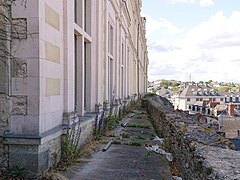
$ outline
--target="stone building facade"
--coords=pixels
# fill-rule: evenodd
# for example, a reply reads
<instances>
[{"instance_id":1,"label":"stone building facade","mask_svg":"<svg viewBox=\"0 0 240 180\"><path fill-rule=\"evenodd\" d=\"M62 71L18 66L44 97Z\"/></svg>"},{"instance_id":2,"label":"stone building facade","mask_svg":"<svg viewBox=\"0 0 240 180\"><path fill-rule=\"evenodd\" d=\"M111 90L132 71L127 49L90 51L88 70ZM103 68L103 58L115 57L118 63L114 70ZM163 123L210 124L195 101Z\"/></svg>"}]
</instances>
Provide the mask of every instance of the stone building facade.
<instances>
[{"instance_id":1,"label":"stone building facade","mask_svg":"<svg viewBox=\"0 0 240 180\"><path fill-rule=\"evenodd\" d=\"M147 90L147 74L148 58L145 34L145 18L140 16L141 0L65 0L30 0L23 3L17 0L11 7L12 24L21 24L14 31L22 33L12 37L11 51L12 59L9 76L2 76L1 82L7 83L8 95L3 97L8 105L0 105L1 135L4 139L4 145L8 159L9 167L17 166L22 167L35 174L39 174L45 171L58 162L61 157L62 136L66 133L64 128L80 120L81 130L80 144L92 133L96 117L104 104L115 104L120 105L133 99Z\"/></svg>"},{"instance_id":2,"label":"stone building facade","mask_svg":"<svg viewBox=\"0 0 240 180\"><path fill-rule=\"evenodd\" d=\"M222 105L223 103L224 105L224 96L222 95L211 87L206 85L201 85L198 84L194 85L188 85L182 90L178 93L173 96L172 96L174 108L176 109L180 109L185 111L189 111L190 114L200 113L207 114L211 114L211 109L217 105L218 104Z\"/></svg>"}]
</instances>

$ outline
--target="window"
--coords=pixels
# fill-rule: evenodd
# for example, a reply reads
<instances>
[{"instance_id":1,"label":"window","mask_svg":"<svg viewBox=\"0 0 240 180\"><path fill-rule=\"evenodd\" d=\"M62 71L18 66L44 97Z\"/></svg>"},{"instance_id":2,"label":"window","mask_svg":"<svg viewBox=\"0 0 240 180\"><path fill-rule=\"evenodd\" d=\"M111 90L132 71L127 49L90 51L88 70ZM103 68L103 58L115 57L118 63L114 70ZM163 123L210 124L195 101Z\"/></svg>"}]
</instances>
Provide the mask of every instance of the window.
<instances>
[{"instance_id":1,"label":"window","mask_svg":"<svg viewBox=\"0 0 240 180\"><path fill-rule=\"evenodd\" d=\"M216 101L216 98L213 98L212 101Z\"/></svg>"},{"instance_id":2,"label":"window","mask_svg":"<svg viewBox=\"0 0 240 180\"><path fill-rule=\"evenodd\" d=\"M87 44L88 43L84 42L84 110L88 109L87 108L87 60L88 56L87 49Z\"/></svg>"},{"instance_id":3,"label":"window","mask_svg":"<svg viewBox=\"0 0 240 180\"><path fill-rule=\"evenodd\" d=\"M124 68L125 62L124 64L125 60L125 50L124 43L122 43L121 52L122 56L121 54L121 68L120 72L121 70L120 75L121 80L120 83L121 91L120 95L121 93L121 97L123 100L125 95L124 88L125 88L124 83L125 82L124 79L125 79L124 72Z\"/></svg>"},{"instance_id":4,"label":"window","mask_svg":"<svg viewBox=\"0 0 240 180\"><path fill-rule=\"evenodd\" d=\"M229 102L229 97L225 97L225 102Z\"/></svg>"},{"instance_id":5,"label":"window","mask_svg":"<svg viewBox=\"0 0 240 180\"><path fill-rule=\"evenodd\" d=\"M220 101L223 101L223 98L220 98Z\"/></svg>"},{"instance_id":6,"label":"window","mask_svg":"<svg viewBox=\"0 0 240 180\"><path fill-rule=\"evenodd\" d=\"M74 80L75 82L74 87L75 85L74 94L74 110L77 111L77 106L78 104L77 99L78 99L77 95L78 89L77 85L78 77L77 71L78 59L78 52L77 39L77 35L74 35L74 48L75 54L74 59L75 57L75 67L74 65L75 69L75 80Z\"/></svg>"},{"instance_id":7,"label":"window","mask_svg":"<svg viewBox=\"0 0 240 180\"><path fill-rule=\"evenodd\" d=\"M89 43L87 39L84 39L84 58L82 62L83 62L83 70L82 68L84 75L83 83L84 87L84 110L89 111L91 104L90 106L91 90L91 72L91 43Z\"/></svg>"},{"instance_id":8,"label":"window","mask_svg":"<svg viewBox=\"0 0 240 180\"><path fill-rule=\"evenodd\" d=\"M187 101L190 102L190 98L187 98Z\"/></svg>"},{"instance_id":9,"label":"window","mask_svg":"<svg viewBox=\"0 0 240 180\"><path fill-rule=\"evenodd\" d=\"M74 19L75 23L79 25L81 28L82 26L82 13L81 13L83 10L82 4L82 0L74 0Z\"/></svg>"},{"instance_id":10,"label":"window","mask_svg":"<svg viewBox=\"0 0 240 180\"><path fill-rule=\"evenodd\" d=\"M199 101L199 98L196 98L196 101Z\"/></svg>"},{"instance_id":11,"label":"window","mask_svg":"<svg viewBox=\"0 0 240 180\"><path fill-rule=\"evenodd\" d=\"M124 64L124 44L122 42L122 49L121 47L122 52L121 63L122 67Z\"/></svg>"},{"instance_id":12,"label":"window","mask_svg":"<svg viewBox=\"0 0 240 180\"><path fill-rule=\"evenodd\" d=\"M239 97L235 97L235 102L239 102Z\"/></svg>"},{"instance_id":13,"label":"window","mask_svg":"<svg viewBox=\"0 0 240 180\"><path fill-rule=\"evenodd\" d=\"M115 91L114 88L114 73L113 66L114 68L113 51L113 43L114 45L113 41L114 37L113 31L113 27L109 21L108 23L108 98L109 102L112 102L113 101L115 97L113 96L115 96L114 91Z\"/></svg>"},{"instance_id":14,"label":"window","mask_svg":"<svg viewBox=\"0 0 240 180\"><path fill-rule=\"evenodd\" d=\"M109 93L108 93L109 95L108 100L109 98L109 102L114 102L112 101L116 98L113 96L115 96L114 92L113 81L113 72L114 74L113 69L114 64L113 62L113 58L112 60L109 56L108 65L108 89Z\"/></svg>"},{"instance_id":15,"label":"window","mask_svg":"<svg viewBox=\"0 0 240 180\"><path fill-rule=\"evenodd\" d=\"M90 36L91 34L91 0L84 0L84 29Z\"/></svg>"},{"instance_id":16,"label":"window","mask_svg":"<svg viewBox=\"0 0 240 180\"><path fill-rule=\"evenodd\" d=\"M203 101L203 98L200 98L200 101Z\"/></svg>"},{"instance_id":17,"label":"window","mask_svg":"<svg viewBox=\"0 0 240 180\"><path fill-rule=\"evenodd\" d=\"M113 28L111 24L109 22L108 27L108 50L109 54L113 55Z\"/></svg>"},{"instance_id":18,"label":"window","mask_svg":"<svg viewBox=\"0 0 240 180\"><path fill-rule=\"evenodd\" d=\"M79 26L84 29L84 31L91 35L91 0L74 0L74 22Z\"/></svg>"},{"instance_id":19,"label":"window","mask_svg":"<svg viewBox=\"0 0 240 180\"><path fill-rule=\"evenodd\" d=\"M232 97L232 101L235 102L236 100L236 98L234 97Z\"/></svg>"}]
</instances>

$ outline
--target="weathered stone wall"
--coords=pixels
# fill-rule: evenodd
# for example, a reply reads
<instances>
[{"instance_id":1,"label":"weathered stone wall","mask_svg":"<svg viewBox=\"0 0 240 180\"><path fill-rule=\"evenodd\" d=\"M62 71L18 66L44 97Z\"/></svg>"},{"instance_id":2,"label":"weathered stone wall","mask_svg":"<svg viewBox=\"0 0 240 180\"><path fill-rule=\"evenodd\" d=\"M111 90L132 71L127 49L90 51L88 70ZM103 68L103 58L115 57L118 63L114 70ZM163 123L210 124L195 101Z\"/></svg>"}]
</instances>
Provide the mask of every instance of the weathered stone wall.
<instances>
[{"instance_id":1,"label":"weathered stone wall","mask_svg":"<svg viewBox=\"0 0 240 180\"><path fill-rule=\"evenodd\" d=\"M11 108L10 105L11 100L9 96L5 94L0 94L0 112L1 110L0 115L0 134L3 134L8 128L8 123L10 108Z\"/></svg>"},{"instance_id":2,"label":"weathered stone wall","mask_svg":"<svg viewBox=\"0 0 240 180\"><path fill-rule=\"evenodd\" d=\"M211 179L240 179L240 152L231 149L235 148L230 142L210 129L203 126L196 122L193 117L188 115L183 112L177 112L172 109L169 102L165 101L164 99L156 96L143 99L143 104L149 112L154 126L156 129L157 133L165 139L165 147L174 155L174 161L180 170L182 178L187 180L192 179L196 180Z\"/></svg>"},{"instance_id":3,"label":"weathered stone wall","mask_svg":"<svg viewBox=\"0 0 240 180\"><path fill-rule=\"evenodd\" d=\"M11 10L11 6L10 6L13 1L9 0L0 0L0 138L1 136L0 143L0 166L1 166L0 170L4 172L9 165L9 147L4 144L6 140L4 138L5 134L9 133L10 129L9 124L9 120L12 115L27 115L27 96L12 96L11 83L11 77L17 77L21 78L26 77L26 63L16 59L14 56L14 52L11 45L12 45L13 39L22 39L20 35L23 30L25 30L24 35L26 35L26 21L18 19L14 20L11 16L12 14Z\"/></svg>"},{"instance_id":4,"label":"weathered stone wall","mask_svg":"<svg viewBox=\"0 0 240 180\"><path fill-rule=\"evenodd\" d=\"M11 12L8 1L4 0L0 0L0 45L0 93L8 94L9 92L9 82L10 68L11 52L10 48L11 36Z\"/></svg>"}]
</instances>

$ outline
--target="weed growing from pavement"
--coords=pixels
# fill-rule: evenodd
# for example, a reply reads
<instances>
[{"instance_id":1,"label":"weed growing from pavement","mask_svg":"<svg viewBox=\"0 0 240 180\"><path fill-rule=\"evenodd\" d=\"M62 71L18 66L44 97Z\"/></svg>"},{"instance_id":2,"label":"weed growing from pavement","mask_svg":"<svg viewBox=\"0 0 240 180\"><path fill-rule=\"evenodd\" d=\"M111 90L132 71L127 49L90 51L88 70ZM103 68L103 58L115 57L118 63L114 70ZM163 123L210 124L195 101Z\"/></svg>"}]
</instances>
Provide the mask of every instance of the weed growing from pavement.
<instances>
[{"instance_id":1,"label":"weed growing from pavement","mask_svg":"<svg viewBox=\"0 0 240 180\"><path fill-rule=\"evenodd\" d=\"M140 135L139 135L135 137L137 138L135 139L138 139L145 140L146 138Z\"/></svg>"},{"instance_id":2,"label":"weed growing from pavement","mask_svg":"<svg viewBox=\"0 0 240 180\"><path fill-rule=\"evenodd\" d=\"M138 119L142 119L142 117L140 116L136 116L133 118Z\"/></svg>"},{"instance_id":3,"label":"weed growing from pavement","mask_svg":"<svg viewBox=\"0 0 240 180\"><path fill-rule=\"evenodd\" d=\"M63 142L62 153L62 158L63 162L68 163L73 160L73 159L77 157L79 151L78 150L78 146L80 138L81 132L81 128L79 119L78 122L74 122L71 126L71 128L69 124L68 123L67 131L67 135L66 133L64 144Z\"/></svg>"},{"instance_id":4,"label":"weed growing from pavement","mask_svg":"<svg viewBox=\"0 0 240 180\"><path fill-rule=\"evenodd\" d=\"M101 138L103 138L101 134L98 134L94 136L94 140L99 141L103 139Z\"/></svg>"},{"instance_id":5,"label":"weed growing from pavement","mask_svg":"<svg viewBox=\"0 0 240 180\"><path fill-rule=\"evenodd\" d=\"M111 143L114 144L121 144L121 141L115 140Z\"/></svg>"},{"instance_id":6,"label":"weed growing from pavement","mask_svg":"<svg viewBox=\"0 0 240 180\"><path fill-rule=\"evenodd\" d=\"M115 126L119 123L119 119L113 116L112 111L110 111L108 115L107 122L107 127L110 131L111 130L115 127L117 127Z\"/></svg>"},{"instance_id":7,"label":"weed growing from pavement","mask_svg":"<svg viewBox=\"0 0 240 180\"><path fill-rule=\"evenodd\" d=\"M26 168L22 168L18 166L15 166L5 172L4 173L4 178L9 179L23 180L24 179L25 169Z\"/></svg>"},{"instance_id":8,"label":"weed growing from pavement","mask_svg":"<svg viewBox=\"0 0 240 180\"><path fill-rule=\"evenodd\" d=\"M138 141L131 141L133 142L128 142L128 145L131 146L142 146L142 143Z\"/></svg>"},{"instance_id":9,"label":"weed growing from pavement","mask_svg":"<svg viewBox=\"0 0 240 180\"><path fill-rule=\"evenodd\" d=\"M127 124L126 127L127 127L139 128L150 129L150 125L140 124Z\"/></svg>"},{"instance_id":10,"label":"weed growing from pavement","mask_svg":"<svg viewBox=\"0 0 240 180\"><path fill-rule=\"evenodd\" d=\"M142 97L144 98L156 96L156 93L147 93Z\"/></svg>"},{"instance_id":11,"label":"weed growing from pavement","mask_svg":"<svg viewBox=\"0 0 240 180\"><path fill-rule=\"evenodd\" d=\"M122 133L122 137L125 138L129 138L130 137L129 134L125 133Z\"/></svg>"}]
</instances>

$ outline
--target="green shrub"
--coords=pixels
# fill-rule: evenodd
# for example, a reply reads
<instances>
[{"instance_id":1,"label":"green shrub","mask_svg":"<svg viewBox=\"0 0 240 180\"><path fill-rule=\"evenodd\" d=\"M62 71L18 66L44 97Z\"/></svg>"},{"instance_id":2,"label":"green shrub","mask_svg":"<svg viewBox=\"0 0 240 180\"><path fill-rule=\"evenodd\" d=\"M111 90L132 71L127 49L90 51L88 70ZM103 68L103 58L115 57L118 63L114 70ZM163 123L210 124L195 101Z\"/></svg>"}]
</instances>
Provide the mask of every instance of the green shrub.
<instances>
[{"instance_id":1,"label":"green shrub","mask_svg":"<svg viewBox=\"0 0 240 180\"><path fill-rule=\"evenodd\" d=\"M122 138L129 138L129 134L123 133L122 136Z\"/></svg>"},{"instance_id":2,"label":"green shrub","mask_svg":"<svg viewBox=\"0 0 240 180\"><path fill-rule=\"evenodd\" d=\"M156 96L156 93L148 93L144 94L143 98L151 97Z\"/></svg>"},{"instance_id":3,"label":"green shrub","mask_svg":"<svg viewBox=\"0 0 240 180\"><path fill-rule=\"evenodd\" d=\"M142 143L138 141L131 141L133 142L129 142L128 145L131 146L142 146Z\"/></svg>"}]
</instances>

